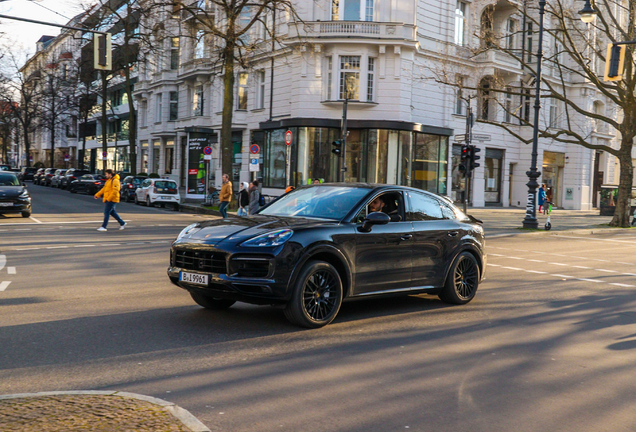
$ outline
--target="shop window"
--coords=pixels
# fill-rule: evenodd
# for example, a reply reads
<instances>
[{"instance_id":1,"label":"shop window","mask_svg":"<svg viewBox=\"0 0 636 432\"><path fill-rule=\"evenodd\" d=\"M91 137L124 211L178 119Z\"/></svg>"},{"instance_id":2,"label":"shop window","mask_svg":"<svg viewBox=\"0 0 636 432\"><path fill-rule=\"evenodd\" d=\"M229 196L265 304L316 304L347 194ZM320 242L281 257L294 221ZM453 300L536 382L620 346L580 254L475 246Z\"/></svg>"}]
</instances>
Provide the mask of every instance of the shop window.
<instances>
[{"instance_id":1,"label":"shop window","mask_svg":"<svg viewBox=\"0 0 636 432\"><path fill-rule=\"evenodd\" d=\"M490 203L499 204L501 201L501 187L502 171L504 151L497 149L486 149L484 167L485 191L485 202Z\"/></svg>"},{"instance_id":2,"label":"shop window","mask_svg":"<svg viewBox=\"0 0 636 432\"><path fill-rule=\"evenodd\" d=\"M359 100L360 65L360 56L340 56L339 97L340 100L348 99L355 100Z\"/></svg>"},{"instance_id":3,"label":"shop window","mask_svg":"<svg viewBox=\"0 0 636 432\"><path fill-rule=\"evenodd\" d=\"M417 133L415 136L415 142L413 148L413 155L411 181L413 187L435 193L446 194L447 160L446 139L436 135L421 134Z\"/></svg>"},{"instance_id":4,"label":"shop window","mask_svg":"<svg viewBox=\"0 0 636 432\"><path fill-rule=\"evenodd\" d=\"M284 137L286 130L282 129L277 129L272 131L268 135L267 144L266 148L267 156L264 161L264 183L267 187L282 188L286 188L286 178L287 152L289 147L285 144Z\"/></svg>"}]
</instances>

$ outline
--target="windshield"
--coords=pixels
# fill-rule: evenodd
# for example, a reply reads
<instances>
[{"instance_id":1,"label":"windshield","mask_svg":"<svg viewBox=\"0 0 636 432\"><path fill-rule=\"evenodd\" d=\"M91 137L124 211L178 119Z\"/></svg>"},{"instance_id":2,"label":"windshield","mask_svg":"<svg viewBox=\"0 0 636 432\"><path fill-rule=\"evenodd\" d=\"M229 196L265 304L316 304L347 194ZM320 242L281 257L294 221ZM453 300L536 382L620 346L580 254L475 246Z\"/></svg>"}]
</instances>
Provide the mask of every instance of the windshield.
<instances>
[{"instance_id":1,"label":"windshield","mask_svg":"<svg viewBox=\"0 0 636 432\"><path fill-rule=\"evenodd\" d=\"M0 174L0 186L19 186L20 184L16 176L14 175L4 174Z\"/></svg>"},{"instance_id":2,"label":"windshield","mask_svg":"<svg viewBox=\"0 0 636 432\"><path fill-rule=\"evenodd\" d=\"M310 217L340 220L364 197L369 193L369 189L362 188L331 186L314 186L297 189L283 196L258 213L262 215Z\"/></svg>"}]
</instances>

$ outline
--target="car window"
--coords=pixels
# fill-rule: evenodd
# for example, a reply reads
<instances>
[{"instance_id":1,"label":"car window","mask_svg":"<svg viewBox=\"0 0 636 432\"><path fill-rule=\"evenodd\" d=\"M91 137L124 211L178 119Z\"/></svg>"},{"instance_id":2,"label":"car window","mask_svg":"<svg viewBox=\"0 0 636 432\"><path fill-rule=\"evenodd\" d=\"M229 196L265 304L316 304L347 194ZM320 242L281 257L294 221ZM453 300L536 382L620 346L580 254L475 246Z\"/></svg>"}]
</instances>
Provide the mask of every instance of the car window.
<instances>
[{"instance_id":1,"label":"car window","mask_svg":"<svg viewBox=\"0 0 636 432\"><path fill-rule=\"evenodd\" d=\"M339 220L346 216L352 209L356 207L362 198L369 193L369 189L350 187L317 185L299 188L282 196L267 207L261 210L258 214L264 215L310 217Z\"/></svg>"},{"instance_id":2,"label":"car window","mask_svg":"<svg viewBox=\"0 0 636 432\"><path fill-rule=\"evenodd\" d=\"M19 186L20 184L16 175L10 174L0 174L0 186Z\"/></svg>"},{"instance_id":3,"label":"car window","mask_svg":"<svg viewBox=\"0 0 636 432\"><path fill-rule=\"evenodd\" d=\"M143 182L141 186L145 188L146 187L150 186L151 182L151 180L147 180L143 181Z\"/></svg>"},{"instance_id":4,"label":"car window","mask_svg":"<svg viewBox=\"0 0 636 432\"><path fill-rule=\"evenodd\" d=\"M405 211L404 200L402 193L394 191L377 195L369 200L355 219L355 223L362 223L368 214L372 212L376 209L375 211L381 211L390 216L390 222L400 222L405 220L404 209Z\"/></svg>"},{"instance_id":5,"label":"car window","mask_svg":"<svg viewBox=\"0 0 636 432\"><path fill-rule=\"evenodd\" d=\"M172 181L155 181L154 185L157 190L158 193L167 192L172 192L176 191L177 187L176 183Z\"/></svg>"},{"instance_id":6,"label":"car window","mask_svg":"<svg viewBox=\"0 0 636 432\"><path fill-rule=\"evenodd\" d=\"M92 179L92 176L88 174L83 175L80 179L84 179L84 180L88 179Z\"/></svg>"},{"instance_id":7,"label":"car window","mask_svg":"<svg viewBox=\"0 0 636 432\"><path fill-rule=\"evenodd\" d=\"M409 219L413 221L418 221L439 220L444 219L441 203L434 198L415 192L409 192L410 206Z\"/></svg>"}]
</instances>

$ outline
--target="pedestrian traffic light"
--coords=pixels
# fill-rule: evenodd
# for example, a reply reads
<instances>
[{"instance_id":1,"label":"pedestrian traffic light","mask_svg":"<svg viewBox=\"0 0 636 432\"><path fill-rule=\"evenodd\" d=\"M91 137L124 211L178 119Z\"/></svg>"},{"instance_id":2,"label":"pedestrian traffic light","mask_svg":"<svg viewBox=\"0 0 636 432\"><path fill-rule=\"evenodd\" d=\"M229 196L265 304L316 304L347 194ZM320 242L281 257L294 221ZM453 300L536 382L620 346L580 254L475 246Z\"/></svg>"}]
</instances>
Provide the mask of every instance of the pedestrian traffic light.
<instances>
[{"instance_id":1,"label":"pedestrian traffic light","mask_svg":"<svg viewBox=\"0 0 636 432\"><path fill-rule=\"evenodd\" d=\"M458 167L458 169L461 173L465 175L468 171L469 163L469 145L463 145L461 148L461 152L460 163Z\"/></svg>"},{"instance_id":2,"label":"pedestrian traffic light","mask_svg":"<svg viewBox=\"0 0 636 432\"><path fill-rule=\"evenodd\" d=\"M332 146L335 147L332 149L332 153L338 156L341 156L342 154L342 140L336 140L332 142Z\"/></svg>"},{"instance_id":3,"label":"pedestrian traffic light","mask_svg":"<svg viewBox=\"0 0 636 432\"><path fill-rule=\"evenodd\" d=\"M99 70L112 70L112 50L111 33L94 33L93 43L94 41L94 69Z\"/></svg>"},{"instance_id":4,"label":"pedestrian traffic light","mask_svg":"<svg viewBox=\"0 0 636 432\"><path fill-rule=\"evenodd\" d=\"M475 154L481 152L481 149L473 145L469 145L469 170L472 171L476 168L480 166L480 164L475 162L476 161L480 159L480 156L479 156Z\"/></svg>"},{"instance_id":5,"label":"pedestrian traffic light","mask_svg":"<svg viewBox=\"0 0 636 432\"><path fill-rule=\"evenodd\" d=\"M610 43L609 42L607 50L605 74L604 81L618 81L622 80L623 71L624 67L626 46Z\"/></svg>"}]
</instances>

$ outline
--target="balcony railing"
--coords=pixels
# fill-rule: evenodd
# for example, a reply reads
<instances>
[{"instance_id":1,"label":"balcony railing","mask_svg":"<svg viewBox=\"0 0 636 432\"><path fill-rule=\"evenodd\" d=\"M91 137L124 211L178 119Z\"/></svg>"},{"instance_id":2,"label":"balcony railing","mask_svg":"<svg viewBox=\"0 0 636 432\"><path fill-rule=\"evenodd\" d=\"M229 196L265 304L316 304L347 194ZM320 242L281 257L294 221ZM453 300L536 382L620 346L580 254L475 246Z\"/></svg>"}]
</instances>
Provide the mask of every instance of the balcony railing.
<instances>
[{"instance_id":1,"label":"balcony railing","mask_svg":"<svg viewBox=\"0 0 636 432\"><path fill-rule=\"evenodd\" d=\"M296 26L290 26L289 35L292 38L300 37L303 38L326 38L345 37L349 38L357 36L361 38L368 38L390 40L403 40L416 41L416 30L414 25L399 23L371 22L357 21L330 21L322 22L318 21L316 22L305 22L304 24Z\"/></svg>"}]
</instances>

